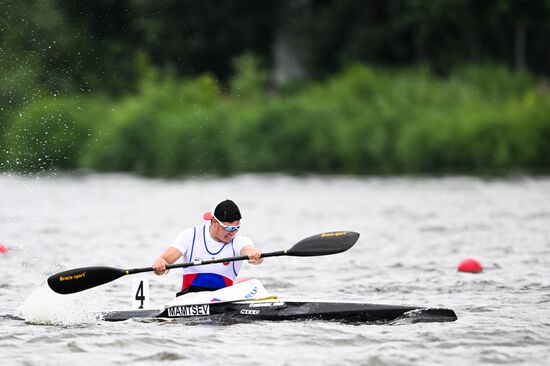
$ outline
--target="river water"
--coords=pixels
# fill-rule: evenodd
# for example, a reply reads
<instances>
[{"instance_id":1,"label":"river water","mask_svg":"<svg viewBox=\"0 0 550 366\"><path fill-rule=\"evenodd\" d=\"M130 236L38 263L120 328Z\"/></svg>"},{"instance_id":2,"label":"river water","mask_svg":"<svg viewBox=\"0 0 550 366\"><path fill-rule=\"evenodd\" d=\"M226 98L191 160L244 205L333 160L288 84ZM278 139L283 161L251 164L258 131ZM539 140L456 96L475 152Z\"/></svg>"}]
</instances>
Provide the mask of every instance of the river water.
<instances>
[{"instance_id":1,"label":"river water","mask_svg":"<svg viewBox=\"0 0 550 366\"><path fill-rule=\"evenodd\" d=\"M0 174L0 242L11 249L0 256L0 365L110 364L157 365L183 364L196 365L299 365L303 364L340 365L437 365L550 364L550 179L525 177L503 180L486 180L464 177L438 178L385 178L256 176L250 175L225 178L206 177L181 180L152 180L125 175L47 176L23 176ZM261 266L243 265L241 276L259 278L269 291L282 297L359 301L390 304L446 307L455 310L459 321L448 323L408 323L354 325L319 321L227 324L205 321L129 321L113 323L98 321L93 314L99 310L130 308L132 275L75 295L57 295L50 291L44 281L51 274L74 267L102 265L124 268L148 267L182 229L201 222L201 216L217 199L234 198L243 213L241 234L250 237L264 252L288 248L304 237L330 230L352 230L362 233L358 243L347 252L332 256L303 258L287 257L267 258ZM170 301L180 284L180 272L174 270L164 277L149 276L152 307ZM458 273L457 267L461 259L475 257L486 269L480 274Z\"/></svg>"}]
</instances>

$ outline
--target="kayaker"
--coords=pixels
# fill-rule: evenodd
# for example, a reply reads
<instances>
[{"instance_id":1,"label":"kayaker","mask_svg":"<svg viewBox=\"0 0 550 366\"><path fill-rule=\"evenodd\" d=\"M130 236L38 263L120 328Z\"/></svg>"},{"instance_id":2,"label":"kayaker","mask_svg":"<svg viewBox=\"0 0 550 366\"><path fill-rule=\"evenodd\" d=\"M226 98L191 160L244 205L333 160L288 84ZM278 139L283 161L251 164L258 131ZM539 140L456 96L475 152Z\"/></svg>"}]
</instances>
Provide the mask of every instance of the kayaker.
<instances>
[{"instance_id":1,"label":"kayaker","mask_svg":"<svg viewBox=\"0 0 550 366\"><path fill-rule=\"evenodd\" d=\"M152 266L158 276L167 273L166 265L173 263L183 256L184 262L190 262L215 258L226 258L240 255L249 257L248 263L256 265L262 263L261 251L257 249L249 238L239 235L239 231L242 217L239 208L233 201L227 199L218 203L211 212L204 213L203 218L210 223L186 229L179 233L170 246L154 261ZM192 266L183 269L183 280L182 289L177 296L190 292L209 291L231 286L238 276L242 262L235 261L201 266Z\"/></svg>"}]
</instances>

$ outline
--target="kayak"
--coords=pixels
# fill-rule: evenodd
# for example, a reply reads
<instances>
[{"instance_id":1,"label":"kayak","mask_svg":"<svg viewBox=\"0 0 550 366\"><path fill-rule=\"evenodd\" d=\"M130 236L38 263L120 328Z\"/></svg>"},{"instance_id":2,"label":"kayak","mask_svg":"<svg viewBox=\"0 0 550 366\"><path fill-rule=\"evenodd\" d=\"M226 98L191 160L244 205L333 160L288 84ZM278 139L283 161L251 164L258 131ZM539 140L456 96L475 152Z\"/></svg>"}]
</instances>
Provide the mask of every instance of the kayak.
<instances>
[{"instance_id":1,"label":"kayak","mask_svg":"<svg viewBox=\"0 0 550 366\"><path fill-rule=\"evenodd\" d=\"M411 306L402 306L353 302L302 300L284 300L268 293L259 280L253 279L220 290L195 293L191 293L178 297L160 308L107 311L100 314L101 318L106 321L122 321L135 318L200 319L239 321L252 321L257 320L276 321L299 320L321 320L338 321L348 323L373 323L388 322L403 319L413 323L420 322L446 322L458 320L455 311L448 309Z\"/></svg>"},{"instance_id":2,"label":"kayak","mask_svg":"<svg viewBox=\"0 0 550 366\"><path fill-rule=\"evenodd\" d=\"M189 305L176 305L158 309L145 309L105 312L101 317L106 321L121 321L133 318L205 318L223 320L251 321L256 320L278 321L293 320L327 320L353 323L386 322L402 319L407 319L413 322L443 322L456 321L457 317L453 310L440 308L425 308L410 306L400 306L364 303L342 302L290 301L275 299L238 301L219 303L209 303Z\"/></svg>"}]
</instances>

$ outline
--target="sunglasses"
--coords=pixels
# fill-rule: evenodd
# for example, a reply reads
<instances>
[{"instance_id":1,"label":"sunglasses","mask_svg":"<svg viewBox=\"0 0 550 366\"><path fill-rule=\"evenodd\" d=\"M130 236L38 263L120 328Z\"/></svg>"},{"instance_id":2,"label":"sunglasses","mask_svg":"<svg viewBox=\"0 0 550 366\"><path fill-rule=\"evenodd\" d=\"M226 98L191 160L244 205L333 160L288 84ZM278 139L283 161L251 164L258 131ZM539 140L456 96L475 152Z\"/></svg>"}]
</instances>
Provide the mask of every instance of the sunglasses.
<instances>
[{"instance_id":1,"label":"sunglasses","mask_svg":"<svg viewBox=\"0 0 550 366\"><path fill-rule=\"evenodd\" d=\"M214 216L212 216L224 229L225 231L230 232L234 232L240 229L240 225L230 226L232 225L226 225L224 224Z\"/></svg>"}]
</instances>

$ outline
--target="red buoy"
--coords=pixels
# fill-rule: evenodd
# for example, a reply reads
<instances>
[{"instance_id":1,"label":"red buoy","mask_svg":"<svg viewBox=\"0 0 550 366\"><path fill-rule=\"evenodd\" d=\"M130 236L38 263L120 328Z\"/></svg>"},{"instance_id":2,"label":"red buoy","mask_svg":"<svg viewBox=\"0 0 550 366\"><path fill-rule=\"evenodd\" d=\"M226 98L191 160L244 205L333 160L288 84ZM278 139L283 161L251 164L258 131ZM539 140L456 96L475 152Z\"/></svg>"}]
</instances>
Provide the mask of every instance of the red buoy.
<instances>
[{"instance_id":1,"label":"red buoy","mask_svg":"<svg viewBox=\"0 0 550 366\"><path fill-rule=\"evenodd\" d=\"M481 264L475 259L471 258L468 258L461 261L458 267L458 271L461 272L474 273L478 273L483 271L483 268Z\"/></svg>"},{"instance_id":2,"label":"red buoy","mask_svg":"<svg viewBox=\"0 0 550 366\"><path fill-rule=\"evenodd\" d=\"M0 254L5 253L7 253L9 250L10 249L6 246L2 244L0 244Z\"/></svg>"}]
</instances>

